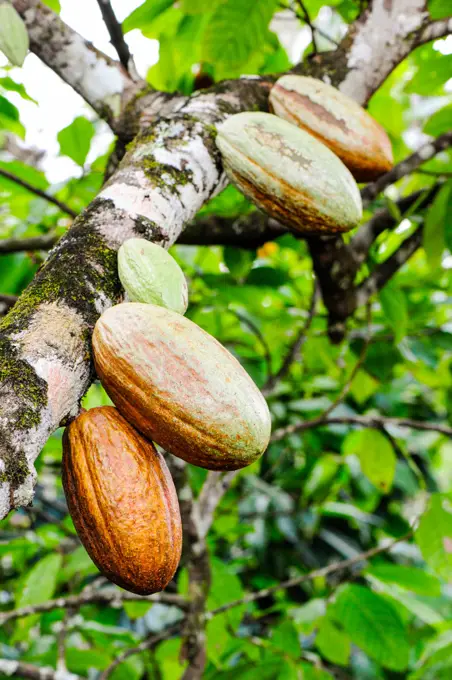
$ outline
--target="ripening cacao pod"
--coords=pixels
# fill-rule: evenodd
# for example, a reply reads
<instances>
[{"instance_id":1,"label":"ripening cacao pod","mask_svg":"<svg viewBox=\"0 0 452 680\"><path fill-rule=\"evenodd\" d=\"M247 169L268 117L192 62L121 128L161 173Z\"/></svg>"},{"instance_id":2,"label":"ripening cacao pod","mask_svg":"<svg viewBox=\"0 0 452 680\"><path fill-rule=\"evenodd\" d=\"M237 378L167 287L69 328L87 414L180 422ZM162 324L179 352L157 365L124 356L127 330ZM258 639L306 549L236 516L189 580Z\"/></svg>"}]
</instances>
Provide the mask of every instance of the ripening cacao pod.
<instances>
[{"instance_id":1,"label":"ripening cacao pod","mask_svg":"<svg viewBox=\"0 0 452 680\"><path fill-rule=\"evenodd\" d=\"M107 310L97 321L93 336L94 359L97 372L105 389L123 416L148 438L153 440L168 451L192 464L212 470L235 470L251 464L264 452L268 444L271 426L270 416L265 400L251 379L236 359L215 339L187 318L161 307L136 303L123 303Z\"/></svg>"},{"instance_id":2,"label":"ripening cacao pod","mask_svg":"<svg viewBox=\"0 0 452 680\"><path fill-rule=\"evenodd\" d=\"M353 100L335 88L315 78L287 74L279 79L270 92L270 107L276 115L311 133L331 149L345 164L357 181L362 182L375 179L392 168L393 162L391 143L384 129L360 106Z\"/></svg>"},{"instance_id":3,"label":"ripening cacao pod","mask_svg":"<svg viewBox=\"0 0 452 680\"><path fill-rule=\"evenodd\" d=\"M0 50L14 66L22 66L28 51L29 45L29 39L27 30L24 21L10 2L3 2L0 0Z\"/></svg>"},{"instance_id":4,"label":"ripening cacao pod","mask_svg":"<svg viewBox=\"0 0 452 680\"><path fill-rule=\"evenodd\" d=\"M231 181L256 205L285 225L303 233L318 233L323 234L348 231L357 225L362 215L361 197L355 181L349 171L334 153L310 134L274 115L258 112L244 112L232 116L219 126L216 142L222 154L225 169Z\"/></svg>"},{"instance_id":5,"label":"ripening cacao pod","mask_svg":"<svg viewBox=\"0 0 452 680\"><path fill-rule=\"evenodd\" d=\"M130 301L154 304L168 308L182 314L186 312L188 301L188 293L186 280L181 269L173 257L163 248L144 239L138 238L127 239L120 248L118 254L118 271L120 280Z\"/></svg>"},{"instance_id":6,"label":"ripening cacao pod","mask_svg":"<svg viewBox=\"0 0 452 680\"><path fill-rule=\"evenodd\" d=\"M174 575L180 559L182 540L181 521L176 490L165 462L152 443L145 440L121 415L114 407L106 406L92 409L83 413L67 427L63 439L63 484L70 513L80 539L94 563L107 578L129 591L140 594L150 594L164 589Z\"/></svg>"}]
</instances>

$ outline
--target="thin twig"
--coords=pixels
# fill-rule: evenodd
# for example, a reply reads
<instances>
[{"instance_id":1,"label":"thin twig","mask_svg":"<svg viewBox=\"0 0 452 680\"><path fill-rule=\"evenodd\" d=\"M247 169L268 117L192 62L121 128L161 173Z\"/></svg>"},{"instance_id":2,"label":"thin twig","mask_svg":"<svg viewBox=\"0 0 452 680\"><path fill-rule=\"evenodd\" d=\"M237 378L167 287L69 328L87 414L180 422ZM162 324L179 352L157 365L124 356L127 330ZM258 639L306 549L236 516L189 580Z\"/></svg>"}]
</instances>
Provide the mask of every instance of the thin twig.
<instances>
[{"instance_id":1,"label":"thin twig","mask_svg":"<svg viewBox=\"0 0 452 680\"><path fill-rule=\"evenodd\" d=\"M151 649L160 642L179 632L181 628L182 622L181 622L174 625L158 634L148 638L135 647L126 650L117 656L113 662L106 668L100 676L99 680L107 680L115 669L124 661L131 656L147 650Z\"/></svg>"},{"instance_id":2,"label":"thin twig","mask_svg":"<svg viewBox=\"0 0 452 680\"><path fill-rule=\"evenodd\" d=\"M35 605L31 605L5 612L0 613L0 625L4 624L8 621L40 613L44 613L57 609L64 609L71 608L78 609L87 604L106 604L113 607L119 607L125 602L132 601L153 602L157 602L174 605L184 610L187 608L187 601L179 595L167 593L159 593L147 596L140 596L124 591L107 589L95 592L88 591L77 595L59 598Z\"/></svg>"},{"instance_id":3,"label":"thin twig","mask_svg":"<svg viewBox=\"0 0 452 680\"><path fill-rule=\"evenodd\" d=\"M54 205L67 214L74 218L79 214L66 204L48 193L37 188L13 174L5 170L0 168L0 175L9 180L21 186L27 190Z\"/></svg>"},{"instance_id":4,"label":"thin twig","mask_svg":"<svg viewBox=\"0 0 452 680\"><path fill-rule=\"evenodd\" d=\"M350 568L375 556L391 550L395 545L412 537L412 530L406 534L392 541L388 544L375 547L348 559L328 565L297 577L284 581L254 593L251 593L240 599L225 604L213 610L207 612L206 617L208 620L219 614L229 610L232 608L253 602L266 597L282 589L287 589L318 578L323 578L334 572Z\"/></svg>"},{"instance_id":5,"label":"thin twig","mask_svg":"<svg viewBox=\"0 0 452 680\"><path fill-rule=\"evenodd\" d=\"M270 375L271 373L271 355L269 347L267 341L258 327L255 323L239 312L235 310L229 310L233 314L243 323L247 326L250 330L258 339L262 347L264 352L264 356L267 366L267 374Z\"/></svg>"},{"instance_id":6,"label":"thin twig","mask_svg":"<svg viewBox=\"0 0 452 680\"><path fill-rule=\"evenodd\" d=\"M313 290L307 318L304 324L293 343L290 347L279 370L275 374L270 376L262 389L263 396L268 396L273 390L280 380L284 378L298 355L300 350L307 338L307 333L312 323L315 313L316 306L318 298L319 288L316 280L314 283Z\"/></svg>"},{"instance_id":7,"label":"thin twig","mask_svg":"<svg viewBox=\"0 0 452 680\"><path fill-rule=\"evenodd\" d=\"M297 5L299 6L302 13L301 19L307 24L311 31L312 40L313 52L316 56L318 53L318 47L315 34L317 28L313 24L310 18L309 12L304 4L303 0L296 0Z\"/></svg>"},{"instance_id":8,"label":"thin twig","mask_svg":"<svg viewBox=\"0 0 452 680\"><path fill-rule=\"evenodd\" d=\"M373 183L369 184L361 191L361 195L364 207L367 207L376 196L388 186L394 183L403 177L411 173L438 153L446 149L452 145L452 132L448 132L428 142L417 151L394 167L392 170L385 174Z\"/></svg>"},{"instance_id":9,"label":"thin twig","mask_svg":"<svg viewBox=\"0 0 452 680\"><path fill-rule=\"evenodd\" d=\"M0 673L5 674L6 677L16 677L25 678L29 680L87 680L83 677L69 672L59 671L49 667L36 666L26 662L8 659L0 659Z\"/></svg>"},{"instance_id":10,"label":"thin twig","mask_svg":"<svg viewBox=\"0 0 452 680\"><path fill-rule=\"evenodd\" d=\"M25 252L39 250L48 250L54 246L60 237L52 233L51 233L29 238L15 238L0 240L0 254L19 252Z\"/></svg>"},{"instance_id":11,"label":"thin twig","mask_svg":"<svg viewBox=\"0 0 452 680\"><path fill-rule=\"evenodd\" d=\"M109 32L111 43L115 49L123 66L128 70L131 57L129 48L124 38L121 25L118 21L111 5L110 0L97 0L99 6L101 11L104 22Z\"/></svg>"},{"instance_id":12,"label":"thin twig","mask_svg":"<svg viewBox=\"0 0 452 680\"><path fill-rule=\"evenodd\" d=\"M377 416L331 416L327 417L321 416L317 418L287 426L274 431L271 438L271 442L279 441L288 435L299 432L315 428L337 424L349 424L370 427L380 428L381 425L408 428L419 430L438 432L439 433L452 438L452 428L440 424L423 422L404 418L397 418Z\"/></svg>"}]
</instances>

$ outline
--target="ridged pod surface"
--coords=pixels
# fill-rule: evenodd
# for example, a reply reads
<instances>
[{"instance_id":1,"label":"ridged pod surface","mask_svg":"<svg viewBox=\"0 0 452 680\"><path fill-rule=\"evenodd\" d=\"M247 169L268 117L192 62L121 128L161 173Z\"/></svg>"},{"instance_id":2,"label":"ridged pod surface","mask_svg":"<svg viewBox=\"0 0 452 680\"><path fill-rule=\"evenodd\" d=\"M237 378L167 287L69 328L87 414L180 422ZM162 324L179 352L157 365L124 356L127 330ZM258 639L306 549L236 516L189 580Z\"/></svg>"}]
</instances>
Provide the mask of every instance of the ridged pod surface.
<instances>
[{"instance_id":1,"label":"ridged pod surface","mask_svg":"<svg viewBox=\"0 0 452 680\"><path fill-rule=\"evenodd\" d=\"M173 257L163 248L144 239L138 238L133 238L125 241L118 251L118 269L119 277L130 301L154 304L171 309L181 314L186 312L188 301L188 293L186 280L181 269Z\"/></svg>"},{"instance_id":2,"label":"ridged pod surface","mask_svg":"<svg viewBox=\"0 0 452 680\"><path fill-rule=\"evenodd\" d=\"M187 318L160 307L136 303L124 303L108 309L97 322L93 336L94 359L97 372L105 389L124 417L146 436L177 456L195 465L213 470L235 470L251 464L265 451L269 440L271 424L268 408L260 392L237 360L215 339Z\"/></svg>"},{"instance_id":3,"label":"ridged pod surface","mask_svg":"<svg viewBox=\"0 0 452 680\"><path fill-rule=\"evenodd\" d=\"M80 539L94 563L107 578L129 591L140 594L149 594L163 590L175 574L181 556L182 530L177 494L170 474L165 462L152 443L145 440L121 415L114 407L106 406L92 409L80 415L66 429L63 440L63 484L70 513Z\"/></svg>"},{"instance_id":4,"label":"ridged pod surface","mask_svg":"<svg viewBox=\"0 0 452 680\"><path fill-rule=\"evenodd\" d=\"M276 116L260 112L244 112L232 116L219 126L216 142L222 154L225 169L232 182L256 205L285 225L303 233L315 233L324 234L348 231L357 225L362 215L362 206L359 190L350 172L332 151L310 134Z\"/></svg>"},{"instance_id":5,"label":"ridged pod surface","mask_svg":"<svg viewBox=\"0 0 452 680\"><path fill-rule=\"evenodd\" d=\"M361 107L353 100L335 88L317 79L302 76L286 75L279 79L270 92L270 105L276 115L313 134L333 151L349 169L357 181L363 182L375 179L391 169L393 165L393 157L391 143L384 129Z\"/></svg>"}]
</instances>

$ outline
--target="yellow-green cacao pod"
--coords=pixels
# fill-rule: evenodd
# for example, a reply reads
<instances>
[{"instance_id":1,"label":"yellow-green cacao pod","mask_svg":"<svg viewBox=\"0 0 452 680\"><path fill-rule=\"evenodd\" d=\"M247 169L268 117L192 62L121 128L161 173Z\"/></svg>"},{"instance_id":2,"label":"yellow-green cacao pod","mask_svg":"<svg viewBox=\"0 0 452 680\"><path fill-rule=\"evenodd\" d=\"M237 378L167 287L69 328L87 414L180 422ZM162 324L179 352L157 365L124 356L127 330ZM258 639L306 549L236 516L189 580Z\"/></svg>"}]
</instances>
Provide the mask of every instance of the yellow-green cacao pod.
<instances>
[{"instance_id":1,"label":"yellow-green cacao pod","mask_svg":"<svg viewBox=\"0 0 452 680\"><path fill-rule=\"evenodd\" d=\"M182 314L186 312L188 301L188 293L186 279L181 269L172 256L159 246L144 239L133 238L124 242L118 253L118 271L120 280L130 301L146 303L162 306Z\"/></svg>"},{"instance_id":2,"label":"yellow-green cacao pod","mask_svg":"<svg viewBox=\"0 0 452 680\"><path fill-rule=\"evenodd\" d=\"M0 50L14 66L22 66L29 47L29 41L27 29L22 19L14 7L8 2L3 2L0 0Z\"/></svg>"},{"instance_id":3,"label":"yellow-green cacao pod","mask_svg":"<svg viewBox=\"0 0 452 680\"><path fill-rule=\"evenodd\" d=\"M166 450L192 464L212 470L234 470L247 466L259 458L268 446L271 422L267 405L259 390L237 360L215 339L187 318L165 308L138 303L123 303L107 310L97 321L93 336L94 359L97 372L105 389L123 416L147 437L160 445Z\"/></svg>"},{"instance_id":4,"label":"yellow-green cacao pod","mask_svg":"<svg viewBox=\"0 0 452 680\"><path fill-rule=\"evenodd\" d=\"M362 215L361 197L355 181L349 171L334 153L310 134L274 115L258 112L246 112L231 116L219 126L216 142L222 154L225 169L231 181L252 201L272 217L299 232L324 234L348 231L358 224Z\"/></svg>"},{"instance_id":5,"label":"yellow-green cacao pod","mask_svg":"<svg viewBox=\"0 0 452 680\"><path fill-rule=\"evenodd\" d=\"M349 169L358 182L373 180L391 169L393 165L393 159L391 143L384 129L361 107L353 100L335 88L317 79L302 76L286 75L279 79L270 92L270 105L275 114L309 132L315 136L331 149Z\"/></svg>"}]
</instances>

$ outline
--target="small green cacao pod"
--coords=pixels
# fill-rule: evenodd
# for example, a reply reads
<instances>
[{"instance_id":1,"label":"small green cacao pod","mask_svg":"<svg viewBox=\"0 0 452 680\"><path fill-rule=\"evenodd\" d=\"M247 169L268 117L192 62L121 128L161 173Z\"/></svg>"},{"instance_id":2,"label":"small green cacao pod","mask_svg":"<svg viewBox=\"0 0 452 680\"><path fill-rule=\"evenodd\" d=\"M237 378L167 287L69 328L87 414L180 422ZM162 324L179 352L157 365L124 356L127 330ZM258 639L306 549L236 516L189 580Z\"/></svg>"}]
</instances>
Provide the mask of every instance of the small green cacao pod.
<instances>
[{"instance_id":1,"label":"small green cacao pod","mask_svg":"<svg viewBox=\"0 0 452 680\"><path fill-rule=\"evenodd\" d=\"M360 106L353 100L335 88L315 78L287 74L279 79L270 92L270 105L276 115L313 134L333 151L349 169L357 181L363 182L375 179L392 168L393 162L391 143L384 129Z\"/></svg>"},{"instance_id":2,"label":"small green cacao pod","mask_svg":"<svg viewBox=\"0 0 452 680\"><path fill-rule=\"evenodd\" d=\"M133 238L124 242L118 253L118 271L120 280L130 301L152 304L170 309L181 314L185 313L188 303L188 293L186 279L181 269L172 256L159 246L141 238Z\"/></svg>"},{"instance_id":3,"label":"small green cacao pod","mask_svg":"<svg viewBox=\"0 0 452 680\"><path fill-rule=\"evenodd\" d=\"M334 153L310 134L274 115L258 112L246 112L231 116L219 126L216 142L222 154L225 169L231 181L255 204L277 220L299 232L324 234L349 231L358 224L362 215L362 206L359 190L350 172Z\"/></svg>"},{"instance_id":4,"label":"small green cacao pod","mask_svg":"<svg viewBox=\"0 0 452 680\"><path fill-rule=\"evenodd\" d=\"M0 0L0 50L14 66L22 66L28 51L29 45L29 39L27 30L24 22L14 7L8 2L3 2Z\"/></svg>"}]
</instances>

